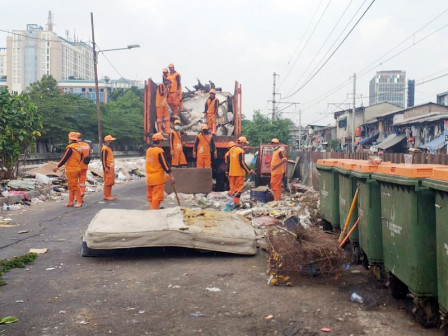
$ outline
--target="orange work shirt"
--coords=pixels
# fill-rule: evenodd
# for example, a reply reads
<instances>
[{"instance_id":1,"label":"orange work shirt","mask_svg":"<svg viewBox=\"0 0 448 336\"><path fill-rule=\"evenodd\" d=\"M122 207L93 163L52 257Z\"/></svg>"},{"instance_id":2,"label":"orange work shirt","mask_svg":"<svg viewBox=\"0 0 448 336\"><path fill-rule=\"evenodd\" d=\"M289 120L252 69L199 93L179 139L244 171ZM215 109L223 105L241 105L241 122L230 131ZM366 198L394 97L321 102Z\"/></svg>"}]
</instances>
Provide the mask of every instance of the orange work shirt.
<instances>
[{"instance_id":1,"label":"orange work shirt","mask_svg":"<svg viewBox=\"0 0 448 336\"><path fill-rule=\"evenodd\" d=\"M80 149L82 153L83 159L81 162L81 169L88 169L88 164L84 163L84 159L88 157L90 157L90 152L91 148L90 147L87 143L83 141L79 141L78 143L79 149Z\"/></svg>"},{"instance_id":2,"label":"orange work shirt","mask_svg":"<svg viewBox=\"0 0 448 336\"><path fill-rule=\"evenodd\" d=\"M211 152L214 152L216 149L213 140L213 136L214 135L210 134L205 135L201 133L199 133L196 140L195 144L194 149L198 155L211 155Z\"/></svg>"},{"instance_id":3,"label":"orange work shirt","mask_svg":"<svg viewBox=\"0 0 448 336\"><path fill-rule=\"evenodd\" d=\"M245 173L250 173L250 169L249 169L244 161L244 150L241 148L237 146L233 147L229 150L229 165L228 170L229 176L245 176Z\"/></svg>"},{"instance_id":4,"label":"orange work shirt","mask_svg":"<svg viewBox=\"0 0 448 336\"><path fill-rule=\"evenodd\" d=\"M210 96L206 101L206 111L207 115L213 115L218 116L218 113L219 101L216 97L212 100L211 101Z\"/></svg>"},{"instance_id":5,"label":"orange work shirt","mask_svg":"<svg viewBox=\"0 0 448 336\"><path fill-rule=\"evenodd\" d=\"M180 86L181 86L180 82L181 78L180 74L176 71L173 73L168 73L167 78L171 83L169 92L171 93L175 93L178 90L180 90Z\"/></svg>"},{"instance_id":6,"label":"orange work shirt","mask_svg":"<svg viewBox=\"0 0 448 336\"><path fill-rule=\"evenodd\" d=\"M168 106L167 98L168 94L167 86L163 83L160 83L157 88L156 96L156 100L155 106L158 107L163 107Z\"/></svg>"},{"instance_id":7,"label":"orange work shirt","mask_svg":"<svg viewBox=\"0 0 448 336\"><path fill-rule=\"evenodd\" d=\"M82 153L79 147L78 143L70 143L70 144L66 146L66 150L62 158L58 164L58 168L65 164L65 168L66 172L71 172L80 171L81 167Z\"/></svg>"},{"instance_id":8,"label":"orange work shirt","mask_svg":"<svg viewBox=\"0 0 448 336\"><path fill-rule=\"evenodd\" d=\"M172 130L171 129L170 136L170 147L171 151L176 151L174 150L180 151L183 149L180 131Z\"/></svg>"},{"instance_id":9,"label":"orange work shirt","mask_svg":"<svg viewBox=\"0 0 448 336\"><path fill-rule=\"evenodd\" d=\"M285 163L280 165L274 169L272 169L272 168L280 163L283 158L285 158L284 149L280 147L273 152L271 163L271 175L283 175L285 172Z\"/></svg>"},{"instance_id":10,"label":"orange work shirt","mask_svg":"<svg viewBox=\"0 0 448 336\"><path fill-rule=\"evenodd\" d=\"M146 173L146 183L148 186L159 185L165 183L167 179L166 175L172 172L167 164L164 157L164 152L162 148L156 147L150 147L146 152L146 163L145 167Z\"/></svg>"},{"instance_id":11,"label":"orange work shirt","mask_svg":"<svg viewBox=\"0 0 448 336\"><path fill-rule=\"evenodd\" d=\"M112 149L109 146L103 145L102 150L102 161L103 169L104 171L106 167L109 168L113 168L114 166L114 158Z\"/></svg>"}]
</instances>

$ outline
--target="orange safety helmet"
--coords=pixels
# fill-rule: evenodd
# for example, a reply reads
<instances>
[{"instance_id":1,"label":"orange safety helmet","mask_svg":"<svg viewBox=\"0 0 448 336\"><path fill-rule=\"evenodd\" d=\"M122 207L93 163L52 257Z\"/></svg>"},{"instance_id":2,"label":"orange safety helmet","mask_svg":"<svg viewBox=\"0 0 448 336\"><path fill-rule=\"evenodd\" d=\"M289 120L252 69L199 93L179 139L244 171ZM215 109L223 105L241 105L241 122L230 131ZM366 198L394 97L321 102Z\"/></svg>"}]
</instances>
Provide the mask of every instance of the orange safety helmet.
<instances>
[{"instance_id":1,"label":"orange safety helmet","mask_svg":"<svg viewBox=\"0 0 448 336\"><path fill-rule=\"evenodd\" d=\"M249 144L249 142L248 142L246 137L242 136L238 138L238 143L242 143Z\"/></svg>"},{"instance_id":2,"label":"orange safety helmet","mask_svg":"<svg viewBox=\"0 0 448 336\"><path fill-rule=\"evenodd\" d=\"M163 68L162 71L163 73L168 72L168 69L167 68Z\"/></svg>"},{"instance_id":3,"label":"orange safety helmet","mask_svg":"<svg viewBox=\"0 0 448 336\"><path fill-rule=\"evenodd\" d=\"M171 67L174 68L174 64L172 63L171 62L168 66L170 69Z\"/></svg>"},{"instance_id":4,"label":"orange safety helmet","mask_svg":"<svg viewBox=\"0 0 448 336\"><path fill-rule=\"evenodd\" d=\"M230 141L229 143L228 141L228 146L226 147L230 148L234 146L235 146L235 142L234 141Z\"/></svg>"},{"instance_id":5,"label":"orange safety helmet","mask_svg":"<svg viewBox=\"0 0 448 336\"><path fill-rule=\"evenodd\" d=\"M181 123L182 122L178 119L174 120L174 122L175 126L176 124L180 125Z\"/></svg>"},{"instance_id":6,"label":"orange safety helmet","mask_svg":"<svg viewBox=\"0 0 448 336\"><path fill-rule=\"evenodd\" d=\"M208 130L209 128L207 124L202 124L201 129L202 130Z\"/></svg>"},{"instance_id":7,"label":"orange safety helmet","mask_svg":"<svg viewBox=\"0 0 448 336\"><path fill-rule=\"evenodd\" d=\"M77 141L78 139L78 132L70 132L68 135L68 139L71 141Z\"/></svg>"},{"instance_id":8,"label":"orange safety helmet","mask_svg":"<svg viewBox=\"0 0 448 336\"><path fill-rule=\"evenodd\" d=\"M116 138L115 138L110 135L106 135L104 138L104 142L108 142L116 140Z\"/></svg>"},{"instance_id":9,"label":"orange safety helmet","mask_svg":"<svg viewBox=\"0 0 448 336\"><path fill-rule=\"evenodd\" d=\"M214 89L210 89L209 92L211 94L216 94L216 90Z\"/></svg>"},{"instance_id":10,"label":"orange safety helmet","mask_svg":"<svg viewBox=\"0 0 448 336\"><path fill-rule=\"evenodd\" d=\"M275 138L274 137L271 141L271 143L279 144L277 143L279 143L279 139Z\"/></svg>"},{"instance_id":11,"label":"orange safety helmet","mask_svg":"<svg viewBox=\"0 0 448 336\"><path fill-rule=\"evenodd\" d=\"M166 140L168 139L164 138L162 133L155 133L154 135L153 133L152 140L163 141L161 140Z\"/></svg>"}]
</instances>

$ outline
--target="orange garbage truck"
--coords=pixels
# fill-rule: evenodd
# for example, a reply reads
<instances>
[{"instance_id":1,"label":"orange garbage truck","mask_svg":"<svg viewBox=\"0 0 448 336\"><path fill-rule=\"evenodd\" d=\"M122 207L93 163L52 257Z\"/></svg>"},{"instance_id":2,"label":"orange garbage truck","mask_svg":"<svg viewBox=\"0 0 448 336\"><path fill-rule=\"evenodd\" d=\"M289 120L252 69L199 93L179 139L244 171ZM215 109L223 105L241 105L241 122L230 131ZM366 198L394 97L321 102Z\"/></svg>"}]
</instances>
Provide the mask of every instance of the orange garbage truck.
<instances>
[{"instance_id":1,"label":"orange garbage truck","mask_svg":"<svg viewBox=\"0 0 448 336\"><path fill-rule=\"evenodd\" d=\"M241 124L242 120L241 103L241 84L235 81L233 92L227 92L215 87L213 83L202 85L198 80L198 85L194 85L194 91L188 88L183 92L182 103L183 110L179 111L178 118L175 118L170 111L172 129L176 119L181 121L181 140L184 152L187 162L187 168L196 168L196 159L193 158L193 149L197 134L201 131L201 125L207 122L205 118L205 113L206 101L209 97L209 91L214 89L216 92L216 97L219 101L216 131L213 138L217 151L217 157L212 159L213 191L220 191L226 190L228 183L225 173L225 167L224 156L228 149L228 145L229 141L235 141L241 134ZM157 119L155 105L157 88L157 84L150 78L145 81L144 94L144 140L146 144L150 144L152 136L155 133L164 131L157 129ZM162 142L166 160L171 164L170 146L169 140ZM177 180L176 187L182 182Z\"/></svg>"}]
</instances>

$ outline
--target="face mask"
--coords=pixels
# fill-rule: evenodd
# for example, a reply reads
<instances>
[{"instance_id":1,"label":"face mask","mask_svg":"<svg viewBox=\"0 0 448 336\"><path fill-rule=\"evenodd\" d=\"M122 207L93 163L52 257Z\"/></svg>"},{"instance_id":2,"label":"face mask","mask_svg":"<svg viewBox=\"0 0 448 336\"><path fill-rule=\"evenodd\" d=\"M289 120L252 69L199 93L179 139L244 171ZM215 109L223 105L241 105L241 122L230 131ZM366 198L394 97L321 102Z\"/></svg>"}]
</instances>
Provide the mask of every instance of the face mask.
<instances>
[{"instance_id":1,"label":"face mask","mask_svg":"<svg viewBox=\"0 0 448 336\"><path fill-rule=\"evenodd\" d=\"M181 127L179 125L175 125L174 128L176 130L180 130Z\"/></svg>"},{"instance_id":2,"label":"face mask","mask_svg":"<svg viewBox=\"0 0 448 336\"><path fill-rule=\"evenodd\" d=\"M273 147L274 150L276 150L280 147L278 146Z\"/></svg>"},{"instance_id":3,"label":"face mask","mask_svg":"<svg viewBox=\"0 0 448 336\"><path fill-rule=\"evenodd\" d=\"M203 134L208 134L210 132L207 130L203 130Z\"/></svg>"}]
</instances>

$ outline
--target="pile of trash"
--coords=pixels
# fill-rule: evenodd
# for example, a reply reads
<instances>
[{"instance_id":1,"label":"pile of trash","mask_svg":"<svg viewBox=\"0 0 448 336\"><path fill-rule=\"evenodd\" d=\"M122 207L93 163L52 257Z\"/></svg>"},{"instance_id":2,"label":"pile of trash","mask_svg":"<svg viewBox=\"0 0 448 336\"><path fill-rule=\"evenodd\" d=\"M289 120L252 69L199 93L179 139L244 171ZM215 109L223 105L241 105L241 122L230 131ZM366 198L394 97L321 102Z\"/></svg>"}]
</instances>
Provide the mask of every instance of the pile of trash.
<instances>
[{"instance_id":1,"label":"pile of trash","mask_svg":"<svg viewBox=\"0 0 448 336\"><path fill-rule=\"evenodd\" d=\"M211 88L215 88L214 83L203 85L198 80L198 84L194 86L195 91L187 89L188 91L183 94L183 109L179 115L182 121L183 126L180 128L188 135L196 135L201 129L201 124L205 122L204 112L204 108L206 101L209 96L208 92ZM220 136L224 135L229 136L234 133L234 126L233 122L234 118L233 111L233 95L229 92L223 92L220 88L216 88L216 97L219 101L218 126L216 135Z\"/></svg>"}]
</instances>

